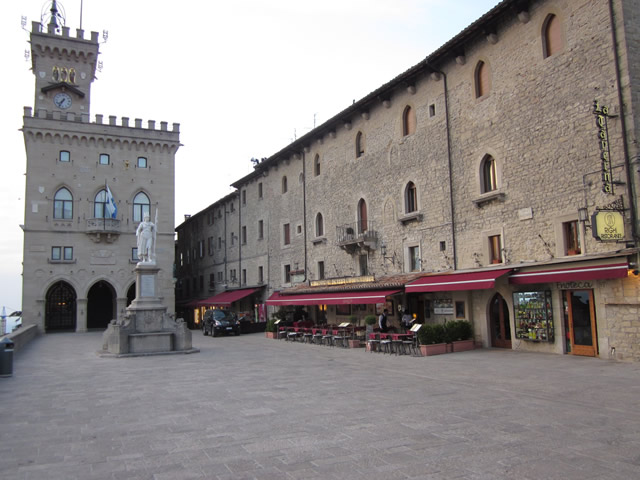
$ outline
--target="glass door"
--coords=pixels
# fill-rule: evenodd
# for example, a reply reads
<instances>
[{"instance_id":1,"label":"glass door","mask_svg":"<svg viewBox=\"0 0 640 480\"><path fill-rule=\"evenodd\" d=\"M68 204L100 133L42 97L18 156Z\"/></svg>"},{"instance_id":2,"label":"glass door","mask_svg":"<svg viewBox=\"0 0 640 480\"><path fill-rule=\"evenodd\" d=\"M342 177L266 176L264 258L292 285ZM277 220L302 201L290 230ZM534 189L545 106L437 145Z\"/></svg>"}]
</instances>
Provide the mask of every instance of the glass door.
<instances>
[{"instance_id":1,"label":"glass door","mask_svg":"<svg viewBox=\"0 0 640 480\"><path fill-rule=\"evenodd\" d=\"M568 352L575 355L592 356L597 356L598 350L595 312L593 294L593 290L571 290L563 292L564 300L566 322L568 337Z\"/></svg>"},{"instance_id":2,"label":"glass door","mask_svg":"<svg viewBox=\"0 0 640 480\"><path fill-rule=\"evenodd\" d=\"M496 294L490 301L489 312L489 316L491 335L491 343L492 347L512 349L511 336L511 332L508 307L506 302L500 294Z\"/></svg>"}]
</instances>

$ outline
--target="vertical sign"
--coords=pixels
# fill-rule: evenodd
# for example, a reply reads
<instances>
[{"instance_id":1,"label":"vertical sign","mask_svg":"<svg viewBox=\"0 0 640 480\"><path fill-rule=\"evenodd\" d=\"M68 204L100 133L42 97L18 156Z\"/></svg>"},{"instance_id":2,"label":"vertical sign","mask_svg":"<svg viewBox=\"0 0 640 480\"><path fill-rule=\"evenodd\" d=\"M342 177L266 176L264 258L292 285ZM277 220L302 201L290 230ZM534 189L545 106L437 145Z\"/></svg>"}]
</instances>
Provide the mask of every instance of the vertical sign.
<instances>
[{"instance_id":1,"label":"vertical sign","mask_svg":"<svg viewBox=\"0 0 640 480\"><path fill-rule=\"evenodd\" d=\"M611 168L611 162L609 145L607 119L609 116L609 110L607 106L601 106L597 100L594 100L594 107L593 112L596 117L596 124L598 131L598 138L600 154L602 162L602 191L609 194L614 194L612 173Z\"/></svg>"}]
</instances>

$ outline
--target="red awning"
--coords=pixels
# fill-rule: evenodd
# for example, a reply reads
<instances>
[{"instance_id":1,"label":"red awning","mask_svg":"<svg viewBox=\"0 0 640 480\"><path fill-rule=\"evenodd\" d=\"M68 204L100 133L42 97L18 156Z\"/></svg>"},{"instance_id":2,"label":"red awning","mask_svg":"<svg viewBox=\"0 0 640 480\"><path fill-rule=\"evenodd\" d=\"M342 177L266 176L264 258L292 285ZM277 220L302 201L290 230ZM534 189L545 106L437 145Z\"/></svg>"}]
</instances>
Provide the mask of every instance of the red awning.
<instances>
[{"instance_id":1,"label":"red awning","mask_svg":"<svg viewBox=\"0 0 640 480\"><path fill-rule=\"evenodd\" d=\"M424 276L406 285L405 289L407 293L424 292L449 291L475 290L480 289L489 289L494 287L496 279L512 271L512 269L502 269L498 270L493 270L477 272L453 273L438 275Z\"/></svg>"},{"instance_id":2,"label":"red awning","mask_svg":"<svg viewBox=\"0 0 640 480\"><path fill-rule=\"evenodd\" d=\"M233 303L253 293L259 289L255 288L252 289L243 289L227 291L208 298L197 303L202 306L209 306L228 307Z\"/></svg>"},{"instance_id":3,"label":"red awning","mask_svg":"<svg viewBox=\"0 0 640 480\"><path fill-rule=\"evenodd\" d=\"M397 289L395 290L365 291L337 292L331 293L317 293L305 294L283 295L276 291L267 301L267 305L277 306L282 305L324 305L347 304L370 304L385 303L386 297L401 292Z\"/></svg>"},{"instance_id":4,"label":"red awning","mask_svg":"<svg viewBox=\"0 0 640 480\"><path fill-rule=\"evenodd\" d=\"M510 276L510 283L515 284L530 284L556 282L569 282L591 280L621 278L627 277L628 273L628 262L623 263L609 264L591 266L567 267L561 269L525 271L515 273Z\"/></svg>"}]
</instances>

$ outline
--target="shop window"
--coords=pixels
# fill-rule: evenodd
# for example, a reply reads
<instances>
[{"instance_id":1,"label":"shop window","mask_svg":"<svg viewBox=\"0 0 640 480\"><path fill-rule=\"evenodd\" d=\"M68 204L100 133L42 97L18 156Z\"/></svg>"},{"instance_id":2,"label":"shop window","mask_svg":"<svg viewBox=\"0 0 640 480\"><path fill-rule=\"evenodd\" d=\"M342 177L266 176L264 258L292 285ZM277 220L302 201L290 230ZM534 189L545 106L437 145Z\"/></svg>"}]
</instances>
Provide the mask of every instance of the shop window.
<instances>
[{"instance_id":1,"label":"shop window","mask_svg":"<svg viewBox=\"0 0 640 480\"><path fill-rule=\"evenodd\" d=\"M561 22L556 15L550 14L547 17L543 25L542 39L543 47L543 57L546 58L564 50L564 45L562 33L562 26Z\"/></svg>"},{"instance_id":2,"label":"shop window","mask_svg":"<svg viewBox=\"0 0 640 480\"><path fill-rule=\"evenodd\" d=\"M568 256L581 254L581 246L580 241L579 228L577 220L566 222L562 223L563 230L564 244L565 248L564 254Z\"/></svg>"},{"instance_id":3,"label":"shop window","mask_svg":"<svg viewBox=\"0 0 640 480\"><path fill-rule=\"evenodd\" d=\"M316 155L314 161L314 174L315 176L319 176L321 171L320 159L320 155Z\"/></svg>"},{"instance_id":4,"label":"shop window","mask_svg":"<svg viewBox=\"0 0 640 480\"><path fill-rule=\"evenodd\" d=\"M409 182L405 189L405 213L411 213L417 211L417 192L415 184L413 182Z\"/></svg>"},{"instance_id":5,"label":"shop window","mask_svg":"<svg viewBox=\"0 0 640 480\"><path fill-rule=\"evenodd\" d=\"M482 97L488 94L490 89L489 80L489 68L487 64L480 60L476 66L474 77L475 96L478 98Z\"/></svg>"},{"instance_id":6,"label":"shop window","mask_svg":"<svg viewBox=\"0 0 640 480\"><path fill-rule=\"evenodd\" d=\"M68 151L64 151L64 150L59 152L59 161L62 162L70 162L70 152Z\"/></svg>"},{"instance_id":7,"label":"shop window","mask_svg":"<svg viewBox=\"0 0 640 480\"><path fill-rule=\"evenodd\" d=\"M68 189L63 187L58 190L54 196L54 208L53 219L73 219L73 198L71 193Z\"/></svg>"},{"instance_id":8,"label":"shop window","mask_svg":"<svg viewBox=\"0 0 640 480\"><path fill-rule=\"evenodd\" d=\"M404 111L402 119L403 127L403 136L411 135L415 133L416 127L416 117L414 109L410 106L407 106Z\"/></svg>"},{"instance_id":9,"label":"shop window","mask_svg":"<svg viewBox=\"0 0 640 480\"><path fill-rule=\"evenodd\" d=\"M355 146L356 152L356 158L359 158L363 156L365 152L365 141L364 136L362 132L358 132L356 136Z\"/></svg>"}]
</instances>

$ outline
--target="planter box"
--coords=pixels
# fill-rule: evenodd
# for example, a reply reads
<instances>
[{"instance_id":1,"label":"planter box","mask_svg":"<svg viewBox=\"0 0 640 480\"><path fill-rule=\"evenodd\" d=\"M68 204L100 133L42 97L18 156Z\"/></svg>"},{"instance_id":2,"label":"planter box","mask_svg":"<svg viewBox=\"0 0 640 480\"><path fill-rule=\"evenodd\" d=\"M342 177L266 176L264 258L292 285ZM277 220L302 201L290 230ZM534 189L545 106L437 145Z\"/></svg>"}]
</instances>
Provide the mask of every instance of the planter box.
<instances>
[{"instance_id":1,"label":"planter box","mask_svg":"<svg viewBox=\"0 0 640 480\"><path fill-rule=\"evenodd\" d=\"M350 348L359 348L360 346L360 341L356 339L357 340L353 340L349 339L348 342Z\"/></svg>"},{"instance_id":2,"label":"planter box","mask_svg":"<svg viewBox=\"0 0 640 480\"><path fill-rule=\"evenodd\" d=\"M460 341L456 341L452 342L453 350L453 352L459 352L463 351L474 350L475 348L475 341L473 340L462 340Z\"/></svg>"},{"instance_id":3,"label":"planter box","mask_svg":"<svg viewBox=\"0 0 640 480\"><path fill-rule=\"evenodd\" d=\"M265 332L265 334L266 338L275 339L277 339L277 332Z\"/></svg>"},{"instance_id":4,"label":"planter box","mask_svg":"<svg viewBox=\"0 0 640 480\"><path fill-rule=\"evenodd\" d=\"M449 353L447 348L448 344L440 343L441 344L420 345L420 351L423 356L429 356L442 354Z\"/></svg>"}]
</instances>

